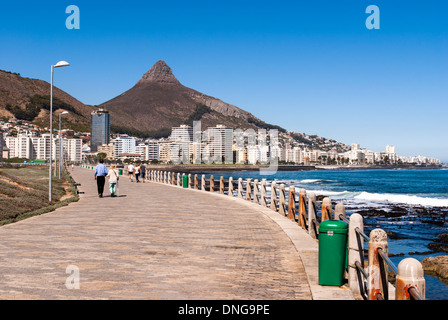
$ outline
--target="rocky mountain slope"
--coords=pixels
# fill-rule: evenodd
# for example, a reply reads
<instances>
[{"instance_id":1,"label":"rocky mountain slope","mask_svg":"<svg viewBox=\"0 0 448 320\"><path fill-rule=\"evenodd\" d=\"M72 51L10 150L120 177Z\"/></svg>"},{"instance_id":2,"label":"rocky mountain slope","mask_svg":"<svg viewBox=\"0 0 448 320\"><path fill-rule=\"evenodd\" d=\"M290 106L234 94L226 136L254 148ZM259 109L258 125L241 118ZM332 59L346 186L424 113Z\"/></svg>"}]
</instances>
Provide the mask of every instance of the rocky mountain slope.
<instances>
[{"instance_id":1,"label":"rocky mountain slope","mask_svg":"<svg viewBox=\"0 0 448 320\"><path fill-rule=\"evenodd\" d=\"M18 74L0 70L0 118L6 119L13 117L18 119L30 121L44 127L49 127L50 96L50 83L41 80L25 78ZM58 114L63 111L68 111L69 115L64 115L64 125L73 129L85 131L90 131L90 114L95 107L86 105L76 99L70 95L54 86L53 91L54 95L53 106L54 112L53 125L58 125Z\"/></svg>"},{"instance_id":2,"label":"rocky mountain slope","mask_svg":"<svg viewBox=\"0 0 448 320\"><path fill-rule=\"evenodd\" d=\"M154 134L170 131L171 127L186 124L192 125L194 120L201 120L202 128L223 124L229 127L247 129L245 128L274 127L265 123L248 112L221 100L204 94L182 85L174 75L171 68L161 59L137 82L135 86L118 96L100 105L110 112L113 125L117 129L124 127L130 128L136 131L148 131Z\"/></svg>"}]
</instances>

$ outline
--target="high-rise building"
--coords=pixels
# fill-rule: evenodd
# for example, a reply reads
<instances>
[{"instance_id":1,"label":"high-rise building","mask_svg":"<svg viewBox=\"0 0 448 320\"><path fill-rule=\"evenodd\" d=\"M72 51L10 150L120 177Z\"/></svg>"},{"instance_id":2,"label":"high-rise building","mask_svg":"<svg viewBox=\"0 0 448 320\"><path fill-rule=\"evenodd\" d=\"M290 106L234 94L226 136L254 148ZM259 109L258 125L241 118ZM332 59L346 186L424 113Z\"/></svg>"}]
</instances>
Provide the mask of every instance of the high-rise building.
<instances>
[{"instance_id":1,"label":"high-rise building","mask_svg":"<svg viewBox=\"0 0 448 320\"><path fill-rule=\"evenodd\" d=\"M170 139L172 141L175 143L171 148L170 153L170 161L175 164L182 163L190 163L189 150L189 146L193 139L193 128L188 125L180 125L180 127L172 127L172 131Z\"/></svg>"},{"instance_id":2,"label":"high-rise building","mask_svg":"<svg viewBox=\"0 0 448 320\"><path fill-rule=\"evenodd\" d=\"M147 142L148 148L148 159L146 159L150 161L153 160L160 160L159 153L159 145L157 141L149 141Z\"/></svg>"},{"instance_id":3,"label":"high-rise building","mask_svg":"<svg viewBox=\"0 0 448 320\"><path fill-rule=\"evenodd\" d=\"M110 143L110 116L109 112L105 110L100 108L100 109L91 113L91 143L90 147L92 152L97 152L97 148L102 145Z\"/></svg>"},{"instance_id":4,"label":"high-rise building","mask_svg":"<svg viewBox=\"0 0 448 320\"><path fill-rule=\"evenodd\" d=\"M218 125L215 127L210 127L206 129L203 133L202 138L202 143L201 152L202 160L206 163L220 163L233 164L233 129L227 127L223 125Z\"/></svg>"},{"instance_id":5,"label":"high-rise building","mask_svg":"<svg viewBox=\"0 0 448 320\"><path fill-rule=\"evenodd\" d=\"M7 137L6 143L10 150L10 156L12 157L32 159L43 160L50 160L50 145L51 141L50 134L45 134L40 137L28 136L20 133L17 137ZM64 161L79 162L82 160L82 139L71 139L63 138L62 141ZM60 155L60 141L58 136L54 136L52 144L53 159L59 159Z\"/></svg>"},{"instance_id":6,"label":"high-rise building","mask_svg":"<svg viewBox=\"0 0 448 320\"><path fill-rule=\"evenodd\" d=\"M33 151L31 138L28 136L23 134L19 134L17 137L7 136L5 140L6 140L6 144L7 146L10 150L10 157L13 158L21 158L32 159L33 157Z\"/></svg>"},{"instance_id":7,"label":"high-rise building","mask_svg":"<svg viewBox=\"0 0 448 320\"><path fill-rule=\"evenodd\" d=\"M172 127L171 138L172 141L181 142L189 142L193 141L193 129L191 126L187 125L180 125L180 127Z\"/></svg>"},{"instance_id":8,"label":"high-rise building","mask_svg":"<svg viewBox=\"0 0 448 320\"><path fill-rule=\"evenodd\" d=\"M136 139L132 137L131 137L122 136L118 137L114 140L115 156L117 159L122 153L135 154L136 152Z\"/></svg>"}]
</instances>

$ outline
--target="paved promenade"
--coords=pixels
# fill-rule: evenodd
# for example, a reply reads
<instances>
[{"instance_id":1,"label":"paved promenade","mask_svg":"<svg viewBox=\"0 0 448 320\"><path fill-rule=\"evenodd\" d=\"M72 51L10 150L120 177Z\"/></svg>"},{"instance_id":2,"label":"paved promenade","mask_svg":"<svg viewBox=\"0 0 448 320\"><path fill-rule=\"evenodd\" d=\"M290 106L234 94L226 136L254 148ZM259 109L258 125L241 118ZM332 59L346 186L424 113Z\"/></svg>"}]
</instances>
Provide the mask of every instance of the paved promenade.
<instances>
[{"instance_id":1,"label":"paved promenade","mask_svg":"<svg viewBox=\"0 0 448 320\"><path fill-rule=\"evenodd\" d=\"M120 180L120 198L111 198L106 190L104 198L98 198L92 170L74 168L73 177L82 184L80 201L52 212L16 223L0 227L0 299L262 299L354 299L349 289L317 286L317 243L294 223L270 210L244 200L151 182L131 183L124 175ZM68 289L65 282L70 275L66 270L70 265L79 269L80 289Z\"/></svg>"}]
</instances>

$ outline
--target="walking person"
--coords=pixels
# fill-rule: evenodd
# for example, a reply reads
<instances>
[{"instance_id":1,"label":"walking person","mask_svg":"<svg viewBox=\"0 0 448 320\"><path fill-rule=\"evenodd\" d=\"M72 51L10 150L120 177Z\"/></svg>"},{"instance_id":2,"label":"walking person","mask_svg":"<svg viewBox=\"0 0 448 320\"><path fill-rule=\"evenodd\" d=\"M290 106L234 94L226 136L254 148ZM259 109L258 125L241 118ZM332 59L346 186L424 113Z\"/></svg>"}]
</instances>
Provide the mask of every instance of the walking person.
<instances>
[{"instance_id":1,"label":"walking person","mask_svg":"<svg viewBox=\"0 0 448 320\"><path fill-rule=\"evenodd\" d=\"M111 165L110 169L108 172L107 176L109 179L109 190L111 194L111 197L116 197L117 186L119 178L118 175L118 171L114 168L116 168L116 165Z\"/></svg>"},{"instance_id":2,"label":"walking person","mask_svg":"<svg viewBox=\"0 0 448 320\"><path fill-rule=\"evenodd\" d=\"M140 177L142 178L142 182L145 183L146 175L146 166L143 162L140 166Z\"/></svg>"},{"instance_id":3,"label":"walking person","mask_svg":"<svg viewBox=\"0 0 448 320\"><path fill-rule=\"evenodd\" d=\"M140 170L140 164L137 164L137 167L135 167L135 176L137 184L139 182Z\"/></svg>"},{"instance_id":4,"label":"walking person","mask_svg":"<svg viewBox=\"0 0 448 320\"><path fill-rule=\"evenodd\" d=\"M134 169L134 167L131 161L130 164L128 166L128 170L129 178L130 182L133 182Z\"/></svg>"},{"instance_id":5,"label":"walking person","mask_svg":"<svg viewBox=\"0 0 448 320\"><path fill-rule=\"evenodd\" d=\"M94 175L97 182L97 185L98 195L101 199L103 196L103 194L105 182L105 178L108 172L106 166L103 164L104 160L100 158L99 162L100 163L96 166Z\"/></svg>"}]
</instances>

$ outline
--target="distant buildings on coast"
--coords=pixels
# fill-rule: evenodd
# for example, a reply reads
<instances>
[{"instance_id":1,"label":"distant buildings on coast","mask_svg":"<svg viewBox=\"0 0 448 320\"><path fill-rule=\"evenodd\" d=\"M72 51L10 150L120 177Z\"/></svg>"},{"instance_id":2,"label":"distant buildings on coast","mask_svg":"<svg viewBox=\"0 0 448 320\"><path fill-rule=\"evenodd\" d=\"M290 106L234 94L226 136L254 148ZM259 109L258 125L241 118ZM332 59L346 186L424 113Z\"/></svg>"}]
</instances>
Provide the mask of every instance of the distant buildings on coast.
<instances>
[{"instance_id":1,"label":"distant buildings on coast","mask_svg":"<svg viewBox=\"0 0 448 320\"><path fill-rule=\"evenodd\" d=\"M422 156L401 156L397 154L394 146L387 145L385 151L377 152L363 148L356 142L350 146L335 144L335 140L319 138L317 144L309 144L313 136L300 136L304 139L294 139L297 133L280 133L273 139L269 130L254 131L249 129L243 132L219 125L199 131L188 125L173 126L170 137L159 139L143 139L122 134L110 135L110 116L108 112L101 109L91 114L91 132L71 132L71 137L67 136L68 130L56 131L51 142L48 128L40 128L34 125L20 121L0 123L0 146L3 158L19 158L46 160L50 159L49 146L53 143L53 160L59 156L59 134L62 134L62 146L64 154L64 160L75 163L96 161L99 156L114 162L147 161L145 162L172 164L184 163L201 164L267 164L273 161L279 164L310 165L381 165L396 164L439 165L441 160Z\"/></svg>"},{"instance_id":2,"label":"distant buildings on coast","mask_svg":"<svg viewBox=\"0 0 448 320\"><path fill-rule=\"evenodd\" d=\"M267 164L274 160L280 164L308 165L319 164L346 165L376 165L399 164L432 165L439 165L441 160L422 156L409 157L397 155L394 146L386 145L386 151L376 152L362 148L358 143L354 143L343 151L338 151L336 147L323 146L330 150L324 150L316 148L311 148L305 144L296 141L288 134L279 134L277 143L273 145L272 140L260 145L260 132L254 132L254 136L243 135L243 144L238 144L234 129L219 125L195 133L193 127L186 125L172 128L171 134L168 138L156 139L141 139L124 135L118 135L109 143L98 147L98 152L106 154L106 159L122 161L144 161L156 163L174 164L178 163L191 164L198 164L202 163L211 164ZM269 131L261 131L264 140L269 135ZM256 143L250 143L251 137Z\"/></svg>"}]
</instances>

